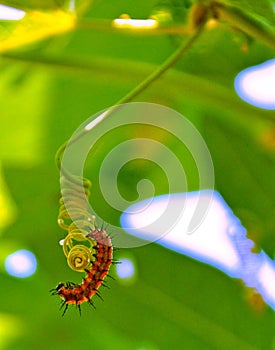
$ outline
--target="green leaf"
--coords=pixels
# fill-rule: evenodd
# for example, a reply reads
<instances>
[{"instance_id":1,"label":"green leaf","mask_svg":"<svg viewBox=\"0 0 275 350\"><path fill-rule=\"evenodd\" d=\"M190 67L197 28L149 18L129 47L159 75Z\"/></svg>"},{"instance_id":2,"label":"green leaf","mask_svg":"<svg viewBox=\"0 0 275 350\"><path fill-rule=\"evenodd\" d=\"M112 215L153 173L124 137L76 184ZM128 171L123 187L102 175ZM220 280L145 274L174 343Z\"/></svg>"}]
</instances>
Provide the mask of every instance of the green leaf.
<instances>
[{"instance_id":1,"label":"green leaf","mask_svg":"<svg viewBox=\"0 0 275 350\"><path fill-rule=\"evenodd\" d=\"M264 21L270 22L270 24L274 24L275 22L275 15L272 1L270 0L263 0L259 1L249 0L221 0L220 3L223 3L238 7L238 8L242 9L245 13L248 12L253 15Z\"/></svg>"},{"instance_id":2,"label":"green leaf","mask_svg":"<svg viewBox=\"0 0 275 350\"><path fill-rule=\"evenodd\" d=\"M45 10L50 9L54 9L63 8L64 6L67 2L66 0L28 0L21 2L23 1L17 0L4 0L0 2L2 3L2 4L16 8L23 9L43 9Z\"/></svg>"},{"instance_id":3,"label":"green leaf","mask_svg":"<svg viewBox=\"0 0 275 350\"><path fill-rule=\"evenodd\" d=\"M235 6L239 8L246 13L248 12L264 22L266 22L270 24L275 24L275 19L274 6L271 0L263 0L259 1L249 0L222 0L218 2L220 3L224 3L230 5Z\"/></svg>"}]
</instances>

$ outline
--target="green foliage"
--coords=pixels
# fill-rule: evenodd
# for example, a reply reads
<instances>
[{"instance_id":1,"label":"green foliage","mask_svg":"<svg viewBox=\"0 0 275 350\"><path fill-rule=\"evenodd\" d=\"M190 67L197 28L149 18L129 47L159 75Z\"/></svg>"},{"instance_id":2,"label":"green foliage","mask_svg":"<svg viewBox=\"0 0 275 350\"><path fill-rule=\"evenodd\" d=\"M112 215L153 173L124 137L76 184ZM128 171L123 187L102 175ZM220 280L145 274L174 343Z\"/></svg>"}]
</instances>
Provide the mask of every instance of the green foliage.
<instances>
[{"instance_id":1,"label":"green foliage","mask_svg":"<svg viewBox=\"0 0 275 350\"><path fill-rule=\"evenodd\" d=\"M256 1L252 0L224 0L220 1L220 2L234 6L235 6L245 11L250 13L255 16L258 16L263 21L268 21L272 24L275 24L275 16L273 8L274 5L271 0Z\"/></svg>"},{"instance_id":2,"label":"green foliage","mask_svg":"<svg viewBox=\"0 0 275 350\"><path fill-rule=\"evenodd\" d=\"M38 0L40 1L32 0L21 1L19 0L3 0L1 3L5 5L17 8L27 9L31 9L35 10L39 9L53 9L62 8L67 1L63 0Z\"/></svg>"},{"instance_id":3,"label":"green foliage","mask_svg":"<svg viewBox=\"0 0 275 350\"><path fill-rule=\"evenodd\" d=\"M153 244L130 250L137 263L137 278L134 284L126 287L118 281L109 281L110 290L103 290L104 303L96 300L96 311L84 306L81 319L73 309L62 319L58 311L58 301L50 297L48 291L60 281L72 280L80 282L80 275L69 270L58 242L65 235L57 226L59 190L59 175L54 163L55 153L59 146L68 139L77 127L91 115L115 103L151 73L176 49L178 42L171 33L158 34L124 32L106 27L96 29L95 20L109 20L128 12L132 18L148 18L162 3L176 15L179 2L139 1L122 0L118 2L103 0L84 4L80 11L85 19L61 34L44 35L25 46L23 41L11 50L3 50L0 59L1 78L0 85L0 108L1 128L0 151L1 170L0 205L1 230L0 255L2 264L1 275L0 348L4 350L92 348L98 350L115 349L141 349L154 350L179 349L274 349L274 312L268 308L258 312L246 299L246 291L240 283L209 267ZM205 138L213 158L217 188L248 230L248 235L273 258L275 248L274 188L274 113L249 106L237 97L233 88L234 77L242 69L274 57L274 51L259 40L232 27L226 22L216 22L212 27L208 27L189 52L169 71L134 100L163 104L177 110L193 122ZM137 198L136 183L145 174L153 180L157 193L165 193L167 186L159 168L137 163L123 168L118 181L121 193L129 199ZM15 279L4 273L3 258L13 246L31 249L38 258L38 272L27 280ZM109 143L99 145L98 153L88 159L86 172L93 182L91 199L102 214L107 212L109 221L118 222L119 213L109 210L101 196L96 180L101 162L110 145L121 142L124 135L116 133ZM256 16L265 27L274 22L274 12L269 1L233 0L229 3ZM66 8L67 4L57 1L26 1L3 1L25 9L52 10ZM189 0L182 7L183 27L188 23ZM181 152L178 142L166 141L176 154ZM15 40L14 32L6 31L0 35ZM176 16L176 24L180 24L180 16ZM180 35L185 41L189 34Z\"/></svg>"}]
</instances>

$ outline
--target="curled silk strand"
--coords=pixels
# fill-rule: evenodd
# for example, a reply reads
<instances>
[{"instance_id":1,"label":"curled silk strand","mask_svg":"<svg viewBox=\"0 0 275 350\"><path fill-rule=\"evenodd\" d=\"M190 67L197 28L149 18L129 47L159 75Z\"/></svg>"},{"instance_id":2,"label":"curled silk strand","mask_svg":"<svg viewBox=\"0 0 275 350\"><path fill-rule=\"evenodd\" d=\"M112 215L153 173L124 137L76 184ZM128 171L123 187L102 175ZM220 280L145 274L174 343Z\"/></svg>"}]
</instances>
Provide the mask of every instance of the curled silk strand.
<instances>
[{"instance_id":1,"label":"curled silk strand","mask_svg":"<svg viewBox=\"0 0 275 350\"><path fill-rule=\"evenodd\" d=\"M62 175L61 180L62 189L61 191L60 208L58 218L58 222L59 226L68 232L63 244L63 251L67 259L67 262L70 268L77 271L84 271L91 268L92 264L95 259L93 255L96 253L94 248L97 244L95 240L87 235L92 231L95 230L95 218L93 215L89 214L87 209L88 203L87 198L90 193L90 188L91 184L89 180L85 179L73 182ZM82 188L84 188L85 197L83 195Z\"/></svg>"}]
</instances>

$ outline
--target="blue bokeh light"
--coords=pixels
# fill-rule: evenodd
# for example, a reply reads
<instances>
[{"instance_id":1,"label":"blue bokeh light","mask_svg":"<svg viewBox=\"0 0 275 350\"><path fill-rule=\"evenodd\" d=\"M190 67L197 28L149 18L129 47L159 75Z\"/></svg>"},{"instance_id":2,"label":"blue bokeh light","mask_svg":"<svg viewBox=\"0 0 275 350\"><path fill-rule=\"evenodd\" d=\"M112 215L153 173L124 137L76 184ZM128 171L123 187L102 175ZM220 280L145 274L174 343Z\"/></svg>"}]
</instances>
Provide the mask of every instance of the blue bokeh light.
<instances>
[{"instance_id":1,"label":"blue bokeh light","mask_svg":"<svg viewBox=\"0 0 275 350\"><path fill-rule=\"evenodd\" d=\"M271 59L259 65L253 66L246 69L240 72L236 77L234 82L234 86L236 91L240 98L250 104L263 109L271 110L275 110L275 59Z\"/></svg>"},{"instance_id":2,"label":"blue bokeh light","mask_svg":"<svg viewBox=\"0 0 275 350\"><path fill-rule=\"evenodd\" d=\"M120 264L117 265L116 268L117 275L122 279L128 279L134 276L135 272L135 268L133 262L133 261L128 258L123 258L119 259Z\"/></svg>"},{"instance_id":3,"label":"blue bokeh light","mask_svg":"<svg viewBox=\"0 0 275 350\"><path fill-rule=\"evenodd\" d=\"M36 270L37 266L37 261L35 255L31 252L27 250L23 249L15 252L7 256L6 260L5 261L5 268L8 274L15 277L21 278L25 278L30 276L34 274Z\"/></svg>"},{"instance_id":4,"label":"blue bokeh light","mask_svg":"<svg viewBox=\"0 0 275 350\"><path fill-rule=\"evenodd\" d=\"M150 242L155 241L156 236L159 237L159 233L163 231L163 222L156 214L162 217L168 202L174 206L175 212L177 207L185 208L171 227L169 231L163 233L156 243L174 251L210 265L222 271L231 277L241 279L247 287L254 288L275 311L275 261L269 258L263 250L258 253L253 253L254 243L246 235L246 230L219 193L215 191L203 190L198 192L168 194L155 197L136 203L125 210L120 219L122 227L130 234ZM198 202L208 197L212 199L203 220L196 230L190 234L188 230L189 223L195 218Z\"/></svg>"}]
</instances>

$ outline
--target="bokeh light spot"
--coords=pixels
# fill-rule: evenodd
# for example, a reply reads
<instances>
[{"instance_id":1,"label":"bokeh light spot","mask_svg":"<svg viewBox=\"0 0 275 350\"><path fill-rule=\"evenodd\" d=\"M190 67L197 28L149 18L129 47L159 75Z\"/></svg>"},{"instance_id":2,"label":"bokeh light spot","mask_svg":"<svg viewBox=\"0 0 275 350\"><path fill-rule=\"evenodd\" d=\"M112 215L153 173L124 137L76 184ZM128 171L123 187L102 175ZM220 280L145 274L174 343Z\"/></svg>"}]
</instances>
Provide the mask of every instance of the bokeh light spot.
<instances>
[{"instance_id":1,"label":"bokeh light spot","mask_svg":"<svg viewBox=\"0 0 275 350\"><path fill-rule=\"evenodd\" d=\"M247 237L246 230L219 193L215 191L203 190L194 192L162 195L136 203L125 210L121 217L121 224L127 233L148 241L153 241L155 236L162 232L163 221L156 218L155 212L161 216L164 212L163 208L167 207L167 201L173 204L175 211L177 206L185 209L171 229L155 242L172 250L213 266L230 276L243 280L246 286L255 290L269 306L275 310L275 261L269 258L262 249L259 253L253 253L254 243ZM207 196L212 200L202 222L191 235L188 231L189 222L195 218L199 201L204 201ZM185 208L182 202L186 204Z\"/></svg>"},{"instance_id":2,"label":"bokeh light spot","mask_svg":"<svg viewBox=\"0 0 275 350\"><path fill-rule=\"evenodd\" d=\"M240 98L248 103L260 108L271 110L275 110L275 59L271 59L259 65L250 67L240 72L236 77L234 82L234 86L236 91Z\"/></svg>"},{"instance_id":3,"label":"bokeh light spot","mask_svg":"<svg viewBox=\"0 0 275 350\"><path fill-rule=\"evenodd\" d=\"M122 279L128 279L133 277L135 273L135 269L133 261L128 258L123 258L118 260L121 262L116 266L116 270L118 277L120 277Z\"/></svg>"},{"instance_id":4,"label":"bokeh light spot","mask_svg":"<svg viewBox=\"0 0 275 350\"><path fill-rule=\"evenodd\" d=\"M19 20L21 19L25 16L25 12L22 10L3 5L0 5L0 20Z\"/></svg>"},{"instance_id":5,"label":"bokeh light spot","mask_svg":"<svg viewBox=\"0 0 275 350\"><path fill-rule=\"evenodd\" d=\"M37 263L35 255L31 252L27 250L22 249L17 251L13 253L8 256L7 257L5 261L5 268L8 274L15 277L21 278L25 278L30 276L34 274L36 270L37 266Z\"/></svg>"}]
</instances>

